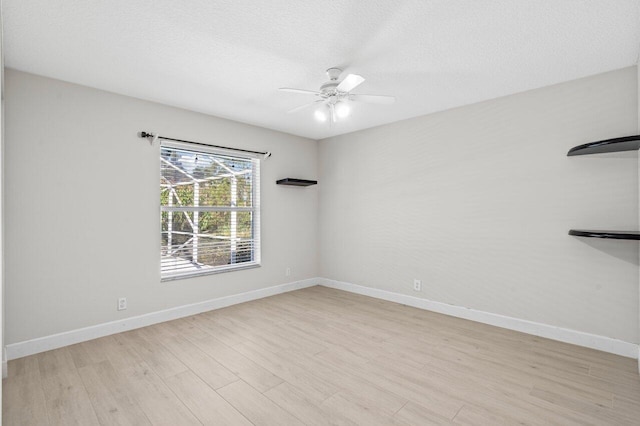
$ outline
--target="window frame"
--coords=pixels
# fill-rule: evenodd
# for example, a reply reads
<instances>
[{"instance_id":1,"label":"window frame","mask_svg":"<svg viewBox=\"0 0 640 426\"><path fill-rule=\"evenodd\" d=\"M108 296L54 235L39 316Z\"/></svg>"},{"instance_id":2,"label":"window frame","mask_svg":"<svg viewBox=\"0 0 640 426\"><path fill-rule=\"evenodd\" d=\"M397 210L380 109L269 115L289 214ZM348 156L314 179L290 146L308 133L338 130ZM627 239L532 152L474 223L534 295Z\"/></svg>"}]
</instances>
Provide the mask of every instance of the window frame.
<instances>
[{"instance_id":1,"label":"window frame","mask_svg":"<svg viewBox=\"0 0 640 426\"><path fill-rule=\"evenodd\" d=\"M260 227L261 221L260 182L261 164L262 156L242 151L212 147L201 144L191 144L187 142L170 141L162 140L160 144L158 155L159 161L162 162L162 149L166 148L187 151L196 154L202 154L235 158L246 161L252 161L252 177L251 182L252 204L250 208L234 206L184 206L180 209L173 207L171 211L196 211L203 213L214 211L245 212L249 210L252 214L251 218L252 261L215 266L196 271L177 271L162 272L162 253L164 246L162 242L162 213L170 210L162 209L169 206L163 205L159 196L160 232L160 278L161 282L177 280L222 273L240 270L257 268L261 266L261 232ZM159 174L161 179L163 175L161 167Z\"/></svg>"}]
</instances>

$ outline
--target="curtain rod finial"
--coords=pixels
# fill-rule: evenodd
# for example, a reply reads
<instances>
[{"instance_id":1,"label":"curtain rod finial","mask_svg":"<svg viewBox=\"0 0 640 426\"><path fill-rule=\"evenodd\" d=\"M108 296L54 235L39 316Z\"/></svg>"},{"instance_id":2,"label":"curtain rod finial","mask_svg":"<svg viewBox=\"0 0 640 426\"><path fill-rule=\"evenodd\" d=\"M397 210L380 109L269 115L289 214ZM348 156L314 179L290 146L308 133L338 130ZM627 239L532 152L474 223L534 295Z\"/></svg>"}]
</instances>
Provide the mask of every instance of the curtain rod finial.
<instances>
[{"instance_id":1,"label":"curtain rod finial","mask_svg":"<svg viewBox=\"0 0 640 426\"><path fill-rule=\"evenodd\" d=\"M152 138L150 142L150 145L154 146L156 143L159 135L143 131L140 132L138 132L138 137L143 138Z\"/></svg>"}]
</instances>

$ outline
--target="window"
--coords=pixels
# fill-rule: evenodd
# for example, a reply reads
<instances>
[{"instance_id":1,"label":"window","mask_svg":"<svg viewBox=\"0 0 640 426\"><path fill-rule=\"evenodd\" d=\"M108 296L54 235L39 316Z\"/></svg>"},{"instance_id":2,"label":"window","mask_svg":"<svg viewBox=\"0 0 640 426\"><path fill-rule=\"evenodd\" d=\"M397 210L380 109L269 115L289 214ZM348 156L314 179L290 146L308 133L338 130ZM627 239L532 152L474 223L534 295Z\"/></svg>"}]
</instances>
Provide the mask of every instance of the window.
<instances>
[{"instance_id":1,"label":"window","mask_svg":"<svg viewBox=\"0 0 640 426\"><path fill-rule=\"evenodd\" d=\"M223 154L200 146L163 141L160 158L161 244L161 279L166 280L182 277L207 274L260 265L259 193L259 159Z\"/></svg>"}]
</instances>

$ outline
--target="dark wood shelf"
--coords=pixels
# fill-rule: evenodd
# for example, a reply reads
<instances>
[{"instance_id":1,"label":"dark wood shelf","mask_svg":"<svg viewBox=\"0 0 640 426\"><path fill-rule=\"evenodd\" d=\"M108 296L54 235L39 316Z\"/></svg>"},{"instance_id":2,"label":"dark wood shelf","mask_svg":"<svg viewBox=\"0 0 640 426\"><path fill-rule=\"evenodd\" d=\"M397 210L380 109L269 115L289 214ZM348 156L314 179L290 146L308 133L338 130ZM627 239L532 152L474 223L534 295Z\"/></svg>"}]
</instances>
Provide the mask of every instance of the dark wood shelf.
<instances>
[{"instance_id":1,"label":"dark wood shelf","mask_svg":"<svg viewBox=\"0 0 640 426\"><path fill-rule=\"evenodd\" d=\"M606 153L637 150L640 149L640 135L629 136L616 138L593 142L577 146L572 148L568 151L567 156L585 155L592 154Z\"/></svg>"},{"instance_id":2,"label":"dark wood shelf","mask_svg":"<svg viewBox=\"0 0 640 426\"><path fill-rule=\"evenodd\" d=\"M640 150L640 135L632 135L593 142L577 146L572 148L568 151L567 156L571 156L606 153ZM570 229L569 235L581 237L606 239L629 240L640 240L640 231L619 231L597 230L582 230Z\"/></svg>"},{"instance_id":3,"label":"dark wood shelf","mask_svg":"<svg viewBox=\"0 0 640 426\"><path fill-rule=\"evenodd\" d=\"M569 231L569 235L583 237L595 238L608 239L631 240L640 240L640 231L613 231L591 230L575 230L573 229Z\"/></svg>"},{"instance_id":4,"label":"dark wood shelf","mask_svg":"<svg viewBox=\"0 0 640 426\"><path fill-rule=\"evenodd\" d=\"M277 184L280 185L299 186L304 187L313 185L317 184L317 181L313 180L308 180L293 178L285 178L276 181Z\"/></svg>"}]
</instances>

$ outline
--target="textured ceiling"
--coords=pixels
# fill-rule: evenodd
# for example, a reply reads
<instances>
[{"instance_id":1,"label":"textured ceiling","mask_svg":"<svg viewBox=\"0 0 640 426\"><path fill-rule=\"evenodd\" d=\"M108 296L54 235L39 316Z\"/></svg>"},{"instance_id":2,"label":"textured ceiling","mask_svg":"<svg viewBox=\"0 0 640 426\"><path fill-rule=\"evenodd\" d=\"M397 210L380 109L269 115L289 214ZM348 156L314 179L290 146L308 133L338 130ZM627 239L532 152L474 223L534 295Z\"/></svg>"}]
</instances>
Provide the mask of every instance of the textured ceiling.
<instances>
[{"instance_id":1,"label":"textured ceiling","mask_svg":"<svg viewBox=\"0 0 640 426\"><path fill-rule=\"evenodd\" d=\"M7 67L317 139L362 129L636 64L640 43L639 0L368 0L181 0L3 0L5 61ZM326 79L324 71L334 65L367 78L353 93L394 95L398 98L394 105L354 105L351 117L336 124L315 122L312 109L289 115L286 111L314 99L307 96L276 91L280 86L317 90Z\"/></svg>"}]
</instances>

